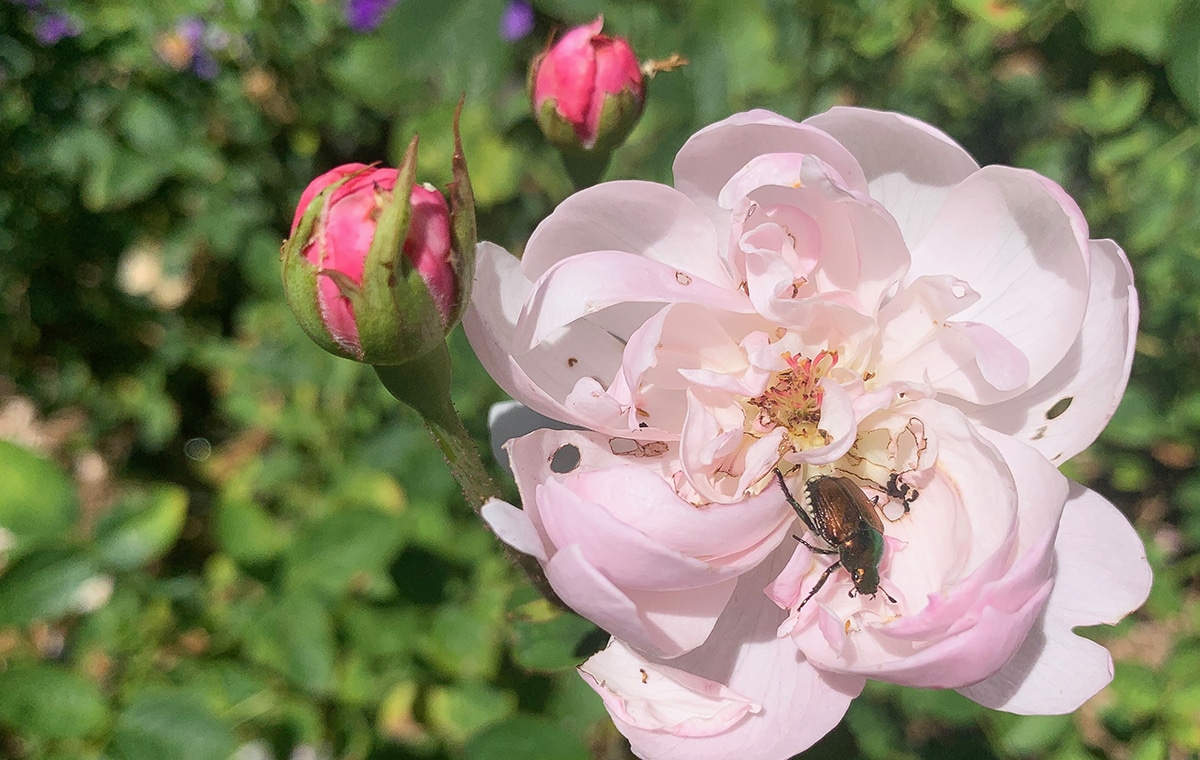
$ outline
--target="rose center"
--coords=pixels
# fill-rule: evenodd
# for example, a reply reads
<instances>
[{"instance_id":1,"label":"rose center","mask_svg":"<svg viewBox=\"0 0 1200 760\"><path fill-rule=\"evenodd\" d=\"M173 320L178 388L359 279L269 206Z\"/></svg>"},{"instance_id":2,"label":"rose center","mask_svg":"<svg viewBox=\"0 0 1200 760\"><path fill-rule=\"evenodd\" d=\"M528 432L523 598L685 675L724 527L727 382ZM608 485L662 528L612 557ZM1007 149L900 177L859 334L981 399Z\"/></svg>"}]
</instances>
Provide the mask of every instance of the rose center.
<instances>
[{"instance_id":1,"label":"rose center","mask_svg":"<svg viewBox=\"0 0 1200 760\"><path fill-rule=\"evenodd\" d=\"M780 444L780 454L827 445L830 441L829 433L819 427L824 390L819 382L836 366L838 356L837 351L821 351L814 357L795 356L789 353L783 356L789 368L776 374L774 381L762 395L746 400L748 405L756 408L758 412L746 414L754 433L764 433L782 427L788 432Z\"/></svg>"}]
</instances>

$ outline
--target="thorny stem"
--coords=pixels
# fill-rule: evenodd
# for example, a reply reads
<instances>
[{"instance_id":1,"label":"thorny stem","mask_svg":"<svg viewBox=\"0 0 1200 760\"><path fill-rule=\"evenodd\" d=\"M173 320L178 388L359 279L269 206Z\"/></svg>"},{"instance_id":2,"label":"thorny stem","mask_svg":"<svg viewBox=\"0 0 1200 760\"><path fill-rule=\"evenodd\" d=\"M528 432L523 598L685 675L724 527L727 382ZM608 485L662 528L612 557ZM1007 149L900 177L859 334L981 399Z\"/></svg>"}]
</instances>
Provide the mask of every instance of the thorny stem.
<instances>
[{"instance_id":1,"label":"thorny stem","mask_svg":"<svg viewBox=\"0 0 1200 760\"><path fill-rule=\"evenodd\" d=\"M473 440L458 414L450 397L450 358L447 346L443 343L427 354L400 365L375 365L376 373L386 389L398 400L413 408L423 417L426 428L443 454L444 459L472 509L479 514L483 505L492 498L501 498L501 490L489 473ZM535 558L516 551L502 543L505 553L544 597L559 607L566 608L554 592Z\"/></svg>"}]
</instances>

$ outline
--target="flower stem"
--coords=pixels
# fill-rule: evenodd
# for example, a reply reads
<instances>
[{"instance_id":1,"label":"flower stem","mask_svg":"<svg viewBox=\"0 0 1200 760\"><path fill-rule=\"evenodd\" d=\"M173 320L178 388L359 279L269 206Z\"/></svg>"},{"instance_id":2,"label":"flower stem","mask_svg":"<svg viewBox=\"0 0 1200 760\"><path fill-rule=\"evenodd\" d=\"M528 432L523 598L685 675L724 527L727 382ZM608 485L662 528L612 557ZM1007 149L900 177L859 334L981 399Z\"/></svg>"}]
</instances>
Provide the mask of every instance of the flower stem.
<instances>
[{"instance_id":1,"label":"flower stem","mask_svg":"<svg viewBox=\"0 0 1200 760\"><path fill-rule=\"evenodd\" d=\"M427 430L443 454L445 460L472 509L478 514L485 503L494 498L501 499L501 490L489 473L473 440L454 407L450 394L451 363L448 347L443 342L427 354L400 365L375 365L374 369L383 385L395 398L411 407L422 415ZM545 598L566 610L552 589L536 559L504 545L506 554Z\"/></svg>"},{"instance_id":2,"label":"flower stem","mask_svg":"<svg viewBox=\"0 0 1200 760\"><path fill-rule=\"evenodd\" d=\"M445 343L440 343L427 354L400 365L375 366L376 373L387 390L396 398L420 413L431 436L442 452L453 475L458 482L469 504L477 511L491 498L500 498L500 489L488 472L473 441L455 409L449 393L451 368L449 351Z\"/></svg>"},{"instance_id":3,"label":"flower stem","mask_svg":"<svg viewBox=\"0 0 1200 760\"><path fill-rule=\"evenodd\" d=\"M605 153L601 155L585 154L574 154L562 153L561 157L564 165L577 191L593 186L599 182L609 164L611 154Z\"/></svg>"}]
</instances>

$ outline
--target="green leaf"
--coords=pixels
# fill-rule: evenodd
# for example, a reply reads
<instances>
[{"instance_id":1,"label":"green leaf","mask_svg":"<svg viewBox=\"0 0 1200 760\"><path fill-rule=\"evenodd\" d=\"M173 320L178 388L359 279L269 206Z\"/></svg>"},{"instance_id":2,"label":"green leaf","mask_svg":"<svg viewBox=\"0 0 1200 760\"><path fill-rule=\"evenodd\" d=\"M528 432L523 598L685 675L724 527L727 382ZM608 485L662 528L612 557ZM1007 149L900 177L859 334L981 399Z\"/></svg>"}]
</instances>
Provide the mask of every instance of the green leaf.
<instances>
[{"instance_id":1,"label":"green leaf","mask_svg":"<svg viewBox=\"0 0 1200 760\"><path fill-rule=\"evenodd\" d=\"M229 497L220 502L215 515L215 529L218 541L223 551L239 563L256 564L271 560L280 554L287 544L288 534L264 508L249 498Z\"/></svg>"},{"instance_id":2,"label":"green leaf","mask_svg":"<svg viewBox=\"0 0 1200 760\"><path fill-rule=\"evenodd\" d=\"M1040 756L1050 749L1071 729L1073 719L1068 715L1057 715L1053 716L1022 716L1000 737L1000 745L1005 751L1014 755L1036 757Z\"/></svg>"},{"instance_id":3,"label":"green leaf","mask_svg":"<svg viewBox=\"0 0 1200 760\"><path fill-rule=\"evenodd\" d=\"M1193 116L1200 117L1200 0L1184 0L1177 9L1165 57L1165 66L1167 75L1173 90L1183 104L1191 110Z\"/></svg>"},{"instance_id":4,"label":"green leaf","mask_svg":"<svg viewBox=\"0 0 1200 760\"><path fill-rule=\"evenodd\" d=\"M1137 75L1118 80L1103 71L1092 78L1087 97L1070 102L1063 112L1067 122L1081 127L1095 134L1112 134L1127 129L1141 116L1149 102L1152 89L1151 83L1145 75Z\"/></svg>"},{"instance_id":5,"label":"green leaf","mask_svg":"<svg viewBox=\"0 0 1200 760\"><path fill-rule=\"evenodd\" d=\"M181 486L160 483L135 490L125 495L119 504L98 523L95 545L98 555L105 566L118 570L130 570L150 563L164 556L178 539L186 518L188 498L187 493Z\"/></svg>"},{"instance_id":6,"label":"green leaf","mask_svg":"<svg viewBox=\"0 0 1200 760\"><path fill-rule=\"evenodd\" d=\"M517 663L527 670L545 672L560 671L575 668L581 659L575 652L581 640L595 630L594 624L572 613L559 613L546 620L518 618L512 623L513 655Z\"/></svg>"},{"instance_id":7,"label":"green leaf","mask_svg":"<svg viewBox=\"0 0 1200 760\"><path fill-rule=\"evenodd\" d=\"M556 760L587 760L591 757L588 747L581 737L570 733L545 718L528 715L516 715L477 734L466 746L464 754L470 760L506 760L522 757L552 758Z\"/></svg>"},{"instance_id":8,"label":"green leaf","mask_svg":"<svg viewBox=\"0 0 1200 760\"><path fill-rule=\"evenodd\" d=\"M461 607L444 606L438 609L427 636L422 641L420 650L441 672L463 678L475 678L492 676L498 667L500 650L497 624L491 620L483 619L473 610Z\"/></svg>"},{"instance_id":9,"label":"green leaf","mask_svg":"<svg viewBox=\"0 0 1200 760\"><path fill-rule=\"evenodd\" d=\"M327 694L333 687L335 648L332 624L323 605L311 596L293 593L286 596L276 604L259 610L246 635L247 649L251 658L279 672L299 687L313 694Z\"/></svg>"},{"instance_id":10,"label":"green leaf","mask_svg":"<svg viewBox=\"0 0 1200 760\"><path fill-rule=\"evenodd\" d=\"M289 588L314 590L332 596L342 595L353 585L363 583L371 576L382 572L398 551L402 542L401 523L395 516L364 509L350 509L331 514L313 524L301 528L286 557L286 577Z\"/></svg>"},{"instance_id":11,"label":"green leaf","mask_svg":"<svg viewBox=\"0 0 1200 760\"><path fill-rule=\"evenodd\" d=\"M426 709L427 719L435 731L451 743L460 744L486 727L504 719L516 711L517 699L515 693L499 690L479 682L468 682L454 686L434 689L429 697Z\"/></svg>"},{"instance_id":12,"label":"green leaf","mask_svg":"<svg viewBox=\"0 0 1200 760\"><path fill-rule=\"evenodd\" d=\"M36 620L52 621L77 607L76 596L83 584L96 574L97 569L87 557L77 552L66 550L43 550L30 554L15 563L0 576L0 625L25 625Z\"/></svg>"},{"instance_id":13,"label":"green leaf","mask_svg":"<svg viewBox=\"0 0 1200 760\"><path fill-rule=\"evenodd\" d=\"M10 442L0 440L0 483L5 484L0 490L0 527L11 533L15 542L14 553L20 553L23 549L65 538L72 528L78 516L78 506L73 486L67 477L54 463Z\"/></svg>"},{"instance_id":14,"label":"green leaf","mask_svg":"<svg viewBox=\"0 0 1200 760\"><path fill-rule=\"evenodd\" d=\"M1108 52L1119 49L1131 50L1142 54L1152 61L1159 61L1166 39L1175 0L1083 0L1079 6L1079 11L1088 30L1091 47L1098 52Z\"/></svg>"},{"instance_id":15,"label":"green leaf","mask_svg":"<svg viewBox=\"0 0 1200 760\"><path fill-rule=\"evenodd\" d=\"M46 664L18 664L0 673L0 719L12 729L25 736L54 739L80 738L95 733L104 723L107 716L107 704L97 686L79 675L58 666Z\"/></svg>"},{"instance_id":16,"label":"green leaf","mask_svg":"<svg viewBox=\"0 0 1200 760\"><path fill-rule=\"evenodd\" d=\"M156 688L143 691L132 700L119 717L112 745L113 754L122 760L228 760L236 748L232 727L222 720L196 695L182 689Z\"/></svg>"}]
</instances>

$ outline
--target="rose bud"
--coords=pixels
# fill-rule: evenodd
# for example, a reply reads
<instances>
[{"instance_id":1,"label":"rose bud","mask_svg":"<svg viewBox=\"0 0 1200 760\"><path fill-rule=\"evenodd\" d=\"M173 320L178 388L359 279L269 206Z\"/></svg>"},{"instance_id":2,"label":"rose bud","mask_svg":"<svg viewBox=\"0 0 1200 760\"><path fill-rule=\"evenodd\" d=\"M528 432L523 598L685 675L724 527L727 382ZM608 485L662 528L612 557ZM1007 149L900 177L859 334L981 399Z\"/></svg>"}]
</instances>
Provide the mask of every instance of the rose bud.
<instances>
[{"instance_id":1,"label":"rose bud","mask_svg":"<svg viewBox=\"0 0 1200 760\"><path fill-rule=\"evenodd\" d=\"M572 29L537 57L531 65L529 80L530 94L536 120L549 141L565 153L593 152L607 154L620 145L632 130L642 112L645 88L638 60L626 39L601 34L603 19L598 17L594 22Z\"/></svg>"},{"instance_id":2,"label":"rose bud","mask_svg":"<svg viewBox=\"0 0 1200 760\"><path fill-rule=\"evenodd\" d=\"M292 236L283 247L284 284L289 304L306 333L323 348L339 356L379 365L403 364L430 351L457 323L468 297L473 274L475 232L470 187L460 145L456 149L450 203L432 186L415 184L417 139L413 139L399 170L347 163L313 179L302 195L292 224ZM394 193L395 187L410 188L408 193Z\"/></svg>"}]
</instances>

